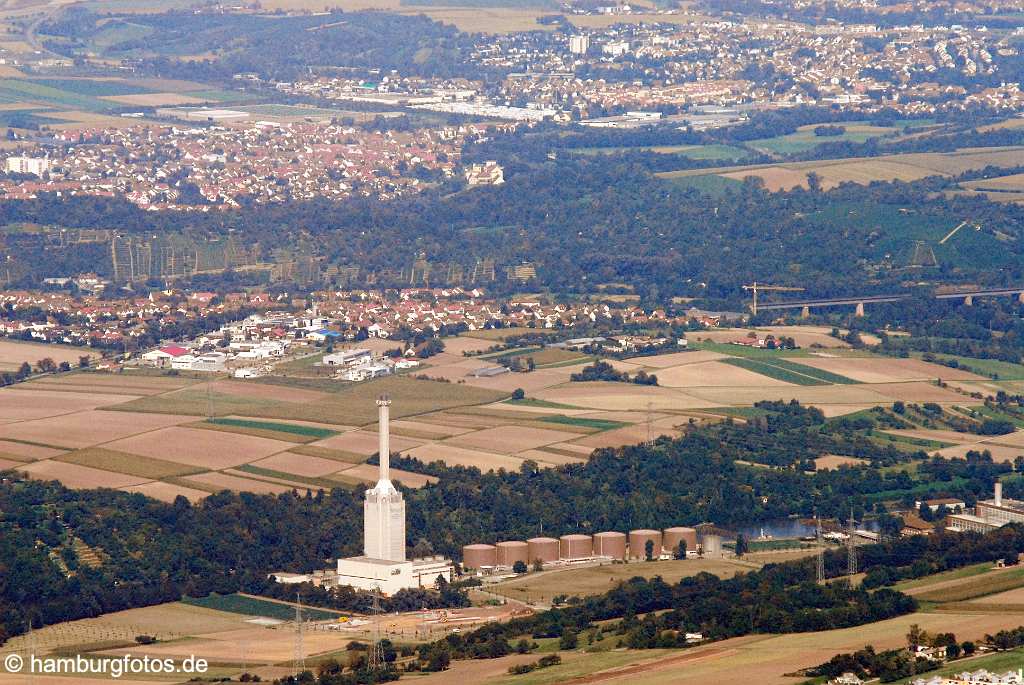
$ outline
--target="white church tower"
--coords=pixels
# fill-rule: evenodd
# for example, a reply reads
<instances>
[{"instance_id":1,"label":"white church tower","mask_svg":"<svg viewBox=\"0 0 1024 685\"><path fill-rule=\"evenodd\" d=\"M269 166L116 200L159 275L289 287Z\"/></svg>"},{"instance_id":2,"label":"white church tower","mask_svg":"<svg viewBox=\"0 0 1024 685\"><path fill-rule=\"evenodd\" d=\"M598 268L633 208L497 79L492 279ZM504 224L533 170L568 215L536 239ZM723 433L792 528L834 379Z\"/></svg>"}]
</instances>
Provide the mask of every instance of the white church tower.
<instances>
[{"instance_id":1,"label":"white church tower","mask_svg":"<svg viewBox=\"0 0 1024 685\"><path fill-rule=\"evenodd\" d=\"M385 395L376 401L379 411L378 431L379 435L379 477L376 485L365 492L364 511L364 557L393 561L406 561L405 534L405 503L401 492L396 489L390 480L389 408L391 404L389 397Z\"/></svg>"}]
</instances>

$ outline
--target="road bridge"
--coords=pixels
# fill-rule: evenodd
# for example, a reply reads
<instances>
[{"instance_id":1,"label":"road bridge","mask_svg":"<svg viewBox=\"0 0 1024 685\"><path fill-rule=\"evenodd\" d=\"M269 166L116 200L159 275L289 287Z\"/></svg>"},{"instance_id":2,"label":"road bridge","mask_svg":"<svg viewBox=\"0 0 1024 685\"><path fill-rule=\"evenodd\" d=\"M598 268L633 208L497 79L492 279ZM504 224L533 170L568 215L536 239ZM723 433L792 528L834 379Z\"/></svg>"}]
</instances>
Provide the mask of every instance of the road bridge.
<instances>
[{"instance_id":1,"label":"road bridge","mask_svg":"<svg viewBox=\"0 0 1024 685\"><path fill-rule=\"evenodd\" d=\"M801 317L808 318L812 308L843 306L854 306L856 316L864 316L865 305L872 304L898 302L909 298L911 294L877 295L853 296L827 299L797 300L758 304L758 311L801 309ZM953 292L935 293L933 297L940 300L961 299L966 306L973 305L975 297L1017 297L1019 302L1024 303L1024 285L1005 288L977 289Z\"/></svg>"}]
</instances>

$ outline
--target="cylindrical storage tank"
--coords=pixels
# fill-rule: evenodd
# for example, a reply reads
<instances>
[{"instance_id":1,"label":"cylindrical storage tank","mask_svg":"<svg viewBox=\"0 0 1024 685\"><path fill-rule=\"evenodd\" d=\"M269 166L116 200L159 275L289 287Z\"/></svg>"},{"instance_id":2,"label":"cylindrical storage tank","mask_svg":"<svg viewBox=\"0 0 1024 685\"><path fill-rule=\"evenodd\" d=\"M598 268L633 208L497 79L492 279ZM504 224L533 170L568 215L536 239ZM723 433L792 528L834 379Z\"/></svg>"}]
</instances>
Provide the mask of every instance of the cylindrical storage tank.
<instances>
[{"instance_id":1,"label":"cylindrical storage tank","mask_svg":"<svg viewBox=\"0 0 1024 685\"><path fill-rule=\"evenodd\" d=\"M568 534L560 537L560 558L564 560L574 560L591 558L593 554L592 538L588 535L578 534Z\"/></svg>"},{"instance_id":2,"label":"cylindrical storage tank","mask_svg":"<svg viewBox=\"0 0 1024 685\"><path fill-rule=\"evenodd\" d=\"M529 559L531 564L538 559L544 563L553 562L559 560L560 549L559 540L547 537L538 537L527 540Z\"/></svg>"},{"instance_id":3,"label":"cylindrical storage tank","mask_svg":"<svg viewBox=\"0 0 1024 685\"><path fill-rule=\"evenodd\" d=\"M627 537L625 533L611 531L598 533L593 536L593 544L594 554L598 556L621 560L625 560L627 547Z\"/></svg>"},{"instance_id":4,"label":"cylindrical storage tank","mask_svg":"<svg viewBox=\"0 0 1024 685\"><path fill-rule=\"evenodd\" d=\"M659 531L647 529L630 530L629 537L629 556L634 559L645 559L647 542L649 541L653 543L652 557L656 559L660 556L662 548L662 535Z\"/></svg>"},{"instance_id":5,"label":"cylindrical storage tank","mask_svg":"<svg viewBox=\"0 0 1024 685\"><path fill-rule=\"evenodd\" d=\"M702 546L704 557L721 557L723 554L722 549L722 538L717 535L705 535L702 539Z\"/></svg>"},{"instance_id":6,"label":"cylindrical storage tank","mask_svg":"<svg viewBox=\"0 0 1024 685\"><path fill-rule=\"evenodd\" d=\"M463 547L462 551L463 567L470 569L480 569L486 567L492 567L496 566L496 547L488 544L471 544Z\"/></svg>"},{"instance_id":7,"label":"cylindrical storage tank","mask_svg":"<svg viewBox=\"0 0 1024 685\"><path fill-rule=\"evenodd\" d=\"M674 555L677 551L681 541L685 541L685 548L687 552L695 552L697 548L697 531L689 527L672 527L664 530L663 537L663 544L665 552Z\"/></svg>"},{"instance_id":8,"label":"cylindrical storage tank","mask_svg":"<svg viewBox=\"0 0 1024 685\"><path fill-rule=\"evenodd\" d=\"M504 567L513 567L518 560L529 566L531 560L529 556L528 543L521 541L503 541L496 544L497 554L497 565Z\"/></svg>"}]
</instances>

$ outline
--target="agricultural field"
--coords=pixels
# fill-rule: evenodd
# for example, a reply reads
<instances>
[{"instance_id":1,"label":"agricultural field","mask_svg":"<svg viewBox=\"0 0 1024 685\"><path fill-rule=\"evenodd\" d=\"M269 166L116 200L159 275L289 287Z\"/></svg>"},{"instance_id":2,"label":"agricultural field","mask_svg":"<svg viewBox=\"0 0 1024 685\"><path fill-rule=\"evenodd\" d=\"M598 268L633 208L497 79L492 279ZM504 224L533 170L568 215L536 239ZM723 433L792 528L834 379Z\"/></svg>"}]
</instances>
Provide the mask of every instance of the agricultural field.
<instances>
[{"instance_id":1,"label":"agricultural field","mask_svg":"<svg viewBox=\"0 0 1024 685\"><path fill-rule=\"evenodd\" d=\"M845 182L850 182L865 185L875 181L915 181L930 176L952 176L989 166L1011 168L1019 164L1021 149L1016 147L969 149L945 153L911 153L865 158L850 158L761 165L723 167L658 173L660 177L673 180L714 175L739 182L750 175L763 179L766 188L772 191L790 190L796 187L808 187L808 174L812 172L819 176L822 188L827 190ZM693 181L684 181L689 186Z\"/></svg>"},{"instance_id":2,"label":"agricultural field","mask_svg":"<svg viewBox=\"0 0 1024 685\"><path fill-rule=\"evenodd\" d=\"M447 339L446 350L428 359L417 373L437 381L402 375L353 385L312 375L314 357L290 365L285 374L249 381L222 378L200 379L141 370L112 375L79 370L0 389L0 467L20 469L37 478L59 479L71 487L113 487L171 500L180 494L194 501L223 489L270 493L334 487L348 488L375 481L375 469L366 462L378 451L375 398L386 392L393 398L392 450L418 460L487 470L519 470L528 459L543 469L584 462L593 450L638 443L660 435L679 436L689 423L757 415L751 405L762 400L795 400L819 407L829 418L903 402L912 428L880 431L872 438L909 451L924 449L943 456L961 456L972 450L989 450L995 459L1011 461L1024 452L1024 431L999 437L952 431L954 419L979 421L987 411L969 393L995 394L1003 383L963 368L955 369L915 358L888 358L851 348L821 327L776 326L752 331L755 336L795 337L799 350L771 350L730 343L750 339L747 328L695 332L688 350L613 361L616 367L633 374L643 371L659 378L656 386L609 382L574 382L569 378L591 361L575 352L537 346L518 351L543 362L534 372L474 375L508 352L487 352L509 329ZM433 480L413 469L395 474L408 487L422 487ZM932 401L942 407L942 415L923 415L919 406ZM825 456L819 467L836 468L844 458ZM516 388L525 391L525 399L509 401ZM28 348L54 354L60 347ZM10 355L23 356L25 347L14 347Z\"/></svg>"},{"instance_id":3,"label":"agricultural field","mask_svg":"<svg viewBox=\"0 0 1024 685\"><path fill-rule=\"evenodd\" d=\"M576 567L533 572L496 584L484 586L487 592L532 604L549 604L553 597L560 595L576 595L582 597L601 594L615 587L617 583L638 576L649 578L659 576L669 583L675 583L684 578L707 572L725 578L751 570L752 565L725 559L689 559L665 561L645 561L623 564L603 564L598 566Z\"/></svg>"},{"instance_id":4,"label":"agricultural field","mask_svg":"<svg viewBox=\"0 0 1024 685\"><path fill-rule=\"evenodd\" d=\"M892 134L897 130L892 127L876 126L861 122L845 122L840 125L846 130L842 135L832 136L817 136L814 131L819 125L813 124L800 127L795 133L769 138L749 141L748 145L752 148L772 154L790 154L804 152L824 143L835 142L852 142L861 143L873 138Z\"/></svg>"}]
</instances>

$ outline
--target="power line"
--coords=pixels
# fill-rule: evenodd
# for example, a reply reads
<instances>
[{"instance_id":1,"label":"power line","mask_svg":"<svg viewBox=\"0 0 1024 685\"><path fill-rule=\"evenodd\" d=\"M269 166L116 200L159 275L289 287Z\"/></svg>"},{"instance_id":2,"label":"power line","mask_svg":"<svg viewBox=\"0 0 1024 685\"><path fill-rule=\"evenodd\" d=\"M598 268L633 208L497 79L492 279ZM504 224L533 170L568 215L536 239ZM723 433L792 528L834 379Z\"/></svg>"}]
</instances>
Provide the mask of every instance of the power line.
<instances>
[{"instance_id":1,"label":"power line","mask_svg":"<svg viewBox=\"0 0 1024 685\"><path fill-rule=\"evenodd\" d=\"M823 583L825 579L824 552L824 546L822 536L821 522L816 512L815 513L816 535L817 550L816 569L816 577L819 584Z\"/></svg>"},{"instance_id":2,"label":"power line","mask_svg":"<svg viewBox=\"0 0 1024 685\"><path fill-rule=\"evenodd\" d=\"M385 664L383 651L383 647L381 643L380 624L383 611L380 604L380 590L379 587L374 590L371 612L374 617L374 636L373 645L368 654L368 667L371 672L375 672L384 668Z\"/></svg>"},{"instance_id":3,"label":"power line","mask_svg":"<svg viewBox=\"0 0 1024 685\"><path fill-rule=\"evenodd\" d=\"M852 577L858 573L858 562L856 548L854 541L855 537L855 522L853 509L851 507L851 511L848 528L847 549L848 555L848 575Z\"/></svg>"}]
</instances>

